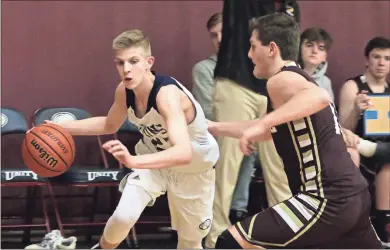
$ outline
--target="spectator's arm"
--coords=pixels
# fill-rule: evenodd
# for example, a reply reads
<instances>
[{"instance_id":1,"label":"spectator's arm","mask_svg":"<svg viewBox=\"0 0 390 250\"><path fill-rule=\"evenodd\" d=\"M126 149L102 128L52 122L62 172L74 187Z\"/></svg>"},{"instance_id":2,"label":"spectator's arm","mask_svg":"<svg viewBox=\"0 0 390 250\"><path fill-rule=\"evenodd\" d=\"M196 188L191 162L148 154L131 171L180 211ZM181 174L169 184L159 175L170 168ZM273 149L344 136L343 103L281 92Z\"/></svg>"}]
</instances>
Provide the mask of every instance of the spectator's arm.
<instances>
[{"instance_id":1,"label":"spectator's arm","mask_svg":"<svg viewBox=\"0 0 390 250\"><path fill-rule=\"evenodd\" d=\"M339 111L339 115L341 126L348 129L352 131L355 131L358 120L360 113L359 109L356 107L355 102L356 97L358 92L358 88L356 82L352 80L348 80L342 87L340 93Z\"/></svg>"},{"instance_id":2,"label":"spectator's arm","mask_svg":"<svg viewBox=\"0 0 390 250\"><path fill-rule=\"evenodd\" d=\"M201 106L204 112L207 119L213 120L212 105L212 100L214 85L213 72L209 70L202 64L198 63L193 67L192 73L193 87L192 92L195 98Z\"/></svg>"}]
</instances>

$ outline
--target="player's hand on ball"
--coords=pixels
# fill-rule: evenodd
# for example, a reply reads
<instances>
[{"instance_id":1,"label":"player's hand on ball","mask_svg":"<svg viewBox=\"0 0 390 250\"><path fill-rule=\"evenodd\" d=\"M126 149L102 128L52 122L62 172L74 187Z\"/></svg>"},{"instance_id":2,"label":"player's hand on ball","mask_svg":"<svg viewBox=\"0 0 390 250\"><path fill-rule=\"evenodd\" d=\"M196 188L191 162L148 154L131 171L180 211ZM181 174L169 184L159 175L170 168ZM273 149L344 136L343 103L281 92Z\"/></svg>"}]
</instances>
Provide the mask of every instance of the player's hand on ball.
<instances>
[{"instance_id":1,"label":"player's hand on ball","mask_svg":"<svg viewBox=\"0 0 390 250\"><path fill-rule=\"evenodd\" d=\"M129 168L132 168L132 157L129 152L126 146L125 146L118 140L110 140L103 144L103 148L108 152L112 154L117 160Z\"/></svg>"},{"instance_id":2,"label":"player's hand on ball","mask_svg":"<svg viewBox=\"0 0 390 250\"><path fill-rule=\"evenodd\" d=\"M51 124L55 124L59 125L59 124L54 122L50 120L44 120L44 123Z\"/></svg>"},{"instance_id":3,"label":"player's hand on ball","mask_svg":"<svg viewBox=\"0 0 390 250\"><path fill-rule=\"evenodd\" d=\"M49 120L44 120L44 125L45 123L50 124L57 124ZM30 131L34 128L29 129L26 133L26 134L30 133Z\"/></svg>"}]
</instances>

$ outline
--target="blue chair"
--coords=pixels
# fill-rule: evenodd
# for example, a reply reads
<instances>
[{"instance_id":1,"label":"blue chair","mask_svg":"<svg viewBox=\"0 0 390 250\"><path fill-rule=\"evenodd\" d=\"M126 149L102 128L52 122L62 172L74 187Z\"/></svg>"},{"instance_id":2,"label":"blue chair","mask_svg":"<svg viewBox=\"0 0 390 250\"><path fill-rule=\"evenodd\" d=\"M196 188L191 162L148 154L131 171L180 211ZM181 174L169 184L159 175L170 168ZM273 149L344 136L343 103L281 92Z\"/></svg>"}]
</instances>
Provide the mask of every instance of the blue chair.
<instances>
[{"instance_id":1,"label":"blue chair","mask_svg":"<svg viewBox=\"0 0 390 250\"><path fill-rule=\"evenodd\" d=\"M3 193L4 195L4 187L21 188L27 188L27 195L22 197L8 196L2 196L2 200L9 200L26 199L26 208L24 222L23 224L12 224L4 223L4 221L8 219L3 213L2 218L2 223L1 228L15 229L23 228L30 229L24 231L23 242L26 244L30 242L31 228L36 227L44 227L48 233L51 231L46 201L44 195L45 191L48 187L47 179L40 177L24 165L21 160L21 154L16 153L16 151L12 151L12 155L7 154L6 156L3 155L2 160L7 157L20 157L20 163L14 163L17 165L6 165L2 164L1 173L1 184ZM13 149L14 143L21 139L28 130L27 120L21 112L12 108L1 108L1 134L3 143L2 148L6 149L7 146ZM41 201L44 223L33 223L34 214L36 210L36 201ZM12 140L12 145L5 145L6 140L5 136ZM16 150L21 153L21 148L19 145ZM6 205L11 204L8 202L4 202L1 204ZM16 159L12 159L11 163L17 160ZM18 217L12 216L13 219ZM39 198L35 197L39 194Z\"/></svg>"}]
</instances>

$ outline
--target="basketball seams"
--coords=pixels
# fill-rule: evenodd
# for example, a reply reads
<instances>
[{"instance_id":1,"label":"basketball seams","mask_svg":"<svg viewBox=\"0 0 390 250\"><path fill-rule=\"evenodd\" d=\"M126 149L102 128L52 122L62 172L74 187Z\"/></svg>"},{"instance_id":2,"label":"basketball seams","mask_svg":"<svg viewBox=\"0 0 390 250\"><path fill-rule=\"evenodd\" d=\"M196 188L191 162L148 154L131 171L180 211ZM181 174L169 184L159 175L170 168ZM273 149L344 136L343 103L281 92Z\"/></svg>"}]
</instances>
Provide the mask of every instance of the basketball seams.
<instances>
[{"instance_id":1,"label":"basketball seams","mask_svg":"<svg viewBox=\"0 0 390 250\"><path fill-rule=\"evenodd\" d=\"M63 172L59 170L60 171L57 171L53 169L49 168L44 165L43 165L36 159L35 158L31 152L30 152L27 142L27 141L26 139L24 145L25 147L27 152L31 157L34 161L44 168L53 172Z\"/></svg>"},{"instance_id":2,"label":"basketball seams","mask_svg":"<svg viewBox=\"0 0 390 250\"><path fill-rule=\"evenodd\" d=\"M60 133L65 139L68 143L69 146L72 151L73 158L75 155L75 151L72 147L72 143L68 140L67 136L65 135L59 130L56 127L52 126L48 125L50 124L41 124L40 126L44 127L48 127L53 129Z\"/></svg>"},{"instance_id":3,"label":"basketball seams","mask_svg":"<svg viewBox=\"0 0 390 250\"><path fill-rule=\"evenodd\" d=\"M44 140L38 135L35 132L31 131L29 132L31 133L41 140L43 142L58 156L66 166L68 170L69 166L68 163L62 158L60 154L58 154L56 150Z\"/></svg>"}]
</instances>

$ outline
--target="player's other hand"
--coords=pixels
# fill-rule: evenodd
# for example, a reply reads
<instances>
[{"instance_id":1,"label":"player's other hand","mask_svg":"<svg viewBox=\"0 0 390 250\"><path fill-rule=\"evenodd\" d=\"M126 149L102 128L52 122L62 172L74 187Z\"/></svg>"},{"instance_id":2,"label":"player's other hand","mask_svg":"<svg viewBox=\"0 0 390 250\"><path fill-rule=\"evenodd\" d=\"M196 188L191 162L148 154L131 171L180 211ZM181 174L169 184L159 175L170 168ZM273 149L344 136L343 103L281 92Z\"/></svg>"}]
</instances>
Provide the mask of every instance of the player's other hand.
<instances>
[{"instance_id":1,"label":"player's other hand","mask_svg":"<svg viewBox=\"0 0 390 250\"><path fill-rule=\"evenodd\" d=\"M343 128L342 127L343 137L343 138L345 142L347 147L353 148L355 149L357 148L360 141L360 137L355 134L351 131L347 129Z\"/></svg>"},{"instance_id":2,"label":"player's other hand","mask_svg":"<svg viewBox=\"0 0 390 250\"><path fill-rule=\"evenodd\" d=\"M112 154L117 160L126 166L126 167L131 168L133 167L132 161L132 157L128 150L126 146L125 146L118 140L110 140L103 144L103 148L108 152Z\"/></svg>"},{"instance_id":3,"label":"player's other hand","mask_svg":"<svg viewBox=\"0 0 390 250\"><path fill-rule=\"evenodd\" d=\"M210 120L207 120L208 128L208 132L214 136L217 136L215 135L215 131L216 125L217 123Z\"/></svg>"},{"instance_id":4,"label":"player's other hand","mask_svg":"<svg viewBox=\"0 0 390 250\"><path fill-rule=\"evenodd\" d=\"M253 142L249 140L249 138L245 136L242 136L240 139L240 148L243 153L248 156L249 156L254 152L256 148Z\"/></svg>"}]
</instances>

